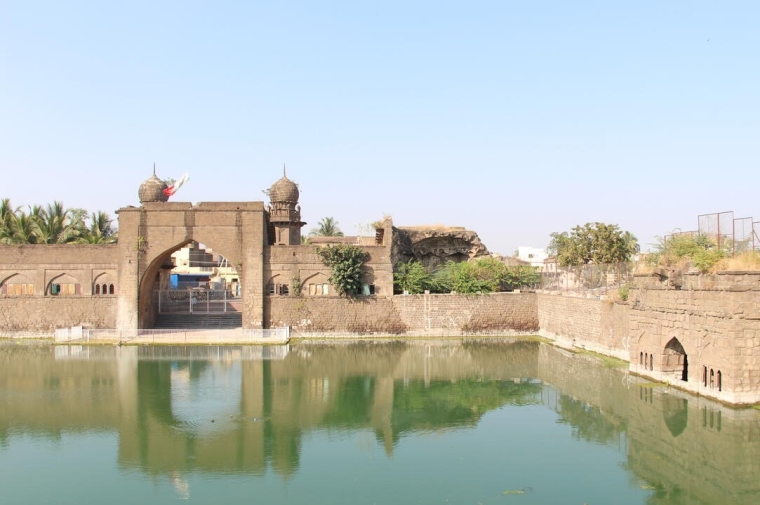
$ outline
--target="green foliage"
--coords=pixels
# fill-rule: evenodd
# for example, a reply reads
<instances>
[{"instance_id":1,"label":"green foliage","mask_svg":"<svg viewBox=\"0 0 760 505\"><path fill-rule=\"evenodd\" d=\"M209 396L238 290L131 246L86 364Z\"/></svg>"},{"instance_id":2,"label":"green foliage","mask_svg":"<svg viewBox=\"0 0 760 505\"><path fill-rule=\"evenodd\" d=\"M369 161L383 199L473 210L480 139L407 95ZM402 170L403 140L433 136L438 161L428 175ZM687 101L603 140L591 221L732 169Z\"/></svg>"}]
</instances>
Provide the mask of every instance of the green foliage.
<instances>
[{"instance_id":1,"label":"green foliage","mask_svg":"<svg viewBox=\"0 0 760 505\"><path fill-rule=\"evenodd\" d=\"M701 273L710 272L719 261L727 256L726 252L720 249L715 241L705 235L679 234L660 239L655 248L655 252L649 255L648 262L651 266L658 266L689 265L693 266Z\"/></svg>"},{"instance_id":2,"label":"green foliage","mask_svg":"<svg viewBox=\"0 0 760 505\"><path fill-rule=\"evenodd\" d=\"M467 294L492 292L517 289L538 284L540 280L540 275L535 268L527 265L509 266L494 258L484 258L478 260L460 263L448 262L434 277L434 282L441 291L451 291Z\"/></svg>"},{"instance_id":3,"label":"green foliage","mask_svg":"<svg viewBox=\"0 0 760 505\"><path fill-rule=\"evenodd\" d=\"M302 296L302 290L303 284L301 278L295 274L291 280L292 295L298 297Z\"/></svg>"},{"instance_id":4,"label":"green foliage","mask_svg":"<svg viewBox=\"0 0 760 505\"><path fill-rule=\"evenodd\" d=\"M116 241L116 232L113 225L113 221L105 212L94 212L91 217L85 209L66 209L61 202L55 202L44 207L37 205L29 208L27 213L20 207L13 208L9 199L3 199L0 203L0 243L11 244L51 244L74 243L110 243ZM86 224L90 219L90 226Z\"/></svg>"},{"instance_id":5,"label":"green foliage","mask_svg":"<svg viewBox=\"0 0 760 505\"><path fill-rule=\"evenodd\" d=\"M515 266L508 266L505 271L505 275L502 281L502 288L508 290L520 289L520 288L536 286L540 284L541 276L537 268L529 265L519 265Z\"/></svg>"},{"instance_id":6,"label":"green foliage","mask_svg":"<svg viewBox=\"0 0 760 505\"><path fill-rule=\"evenodd\" d=\"M309 235L314 236L336 236L334 237L344 236L338 225L339 224L334 218L330 217L325 217L318 223L318 227L313 229L309 233Z\"/></svg>"},{"instance_id":7,"label":"green foliage","mask_svg":"<svg viewBox=\"0 0 760 505\"><path fill-rule=\"evenodd\" d=\"M591 263L598 264L606 264L626 262L640 250L637 239L631 233L620 230L617 225L596 222L574 227L570 232L552 233L548 250L549 254L556 256L558 264L563 267L572 266L578 266Z\"/></svg>"},{"instance_id":8,"label":"green foliage","mask_svg":"<svg viewBox=\"0 0 760 505\"><path fill-rule=\"evenodd\" d=\"M618 289L618 294L620 298L620 300L625 301L627 301L629 296L630 286L627 284L622 284Z\"/></svg>"},{"instance_id":9,"label":"green foliage","mask_svg":"<svg viewBox=\"0 0 760 505\"><path fill-rule=\"evenodd\" d=\"M329 245L317 248L316 252L320 257L325 265L331 268L331 274L328 280L336 289L340 296L352 297L357 295L362 286L363 265L367 258L367 253L357 246L340 244L336 245Z\"/></svg>"},{"instance_id":10,"label":"green foliage","mask_svg":"<svg viewBox=\"0 0 760 505\"><path fill-rule=\"evenodd\" d=\"M422 263L413 260L406 263L399 263L396 267L396 272L394 272L394 281L397 291L412 294L419 294L428 289L432 290L434 283L432 274L426 269Z\"/></svg>"}]
</instances>

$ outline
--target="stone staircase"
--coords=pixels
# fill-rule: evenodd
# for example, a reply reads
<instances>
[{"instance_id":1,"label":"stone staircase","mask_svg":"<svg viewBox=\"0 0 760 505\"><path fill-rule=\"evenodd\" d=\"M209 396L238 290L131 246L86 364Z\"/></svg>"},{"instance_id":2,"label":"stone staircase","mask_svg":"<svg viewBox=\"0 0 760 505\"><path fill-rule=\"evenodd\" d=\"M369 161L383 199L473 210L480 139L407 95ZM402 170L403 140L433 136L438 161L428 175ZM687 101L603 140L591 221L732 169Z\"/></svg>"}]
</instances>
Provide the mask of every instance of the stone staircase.
<instances>
[{"instance_id":1,"label":"stone staircase","mask_svg":"<svg viewBox=\"0 0 760 505\"><path fill-rule=\"evenodd\" d=\"M237 312L222 314L160 314L155 322L154 329L229 329L242 327L242 314Z\"/></svg>"}]
</instances>

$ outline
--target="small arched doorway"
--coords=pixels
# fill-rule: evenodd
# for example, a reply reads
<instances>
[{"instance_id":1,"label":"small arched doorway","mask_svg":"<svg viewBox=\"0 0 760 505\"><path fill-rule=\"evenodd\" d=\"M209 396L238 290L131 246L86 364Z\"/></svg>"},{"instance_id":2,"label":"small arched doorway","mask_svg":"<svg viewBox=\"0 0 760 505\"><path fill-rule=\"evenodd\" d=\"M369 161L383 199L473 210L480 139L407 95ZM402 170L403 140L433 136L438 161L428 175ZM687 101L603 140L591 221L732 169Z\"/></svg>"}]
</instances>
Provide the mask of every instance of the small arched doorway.
<instances>
[{"instance_id":1,"label":"small arched doorway","mask_svg":"<svg viewBox=\"0 0 760 505\"><path fill-rule=\"evenodd\" d=\"M677 338L674 337L666 344L663 358L662 371L667 374L671 374L676 378L683 381L688 381L688 357L682 345Z\"/></svg>"}]
</instances>

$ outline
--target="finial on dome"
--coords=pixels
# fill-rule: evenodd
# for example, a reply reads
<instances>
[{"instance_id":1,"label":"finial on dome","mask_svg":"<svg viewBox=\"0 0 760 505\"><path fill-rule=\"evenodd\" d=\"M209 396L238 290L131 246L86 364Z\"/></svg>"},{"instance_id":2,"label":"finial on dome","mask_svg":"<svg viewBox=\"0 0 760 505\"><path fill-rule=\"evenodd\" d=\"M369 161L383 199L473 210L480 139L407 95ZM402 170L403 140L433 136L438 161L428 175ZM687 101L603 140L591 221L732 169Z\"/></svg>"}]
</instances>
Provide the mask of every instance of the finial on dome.
<instances>
[{"instance_id":1,"label":"finial on dome","mask_svg":"<svg viewBox=\"0 0 760 505\"><path fill-rule=\"evenodd\" d=\"M154 161L153 168L153 175L156 176L156 164Z\"/></svg>"},{"instance_id":2,"label":"finial on dome","mask_svg":"<svg viewBox=\"0 0 760 505\"><path fill-rule=\"evenodd\" d=\"M283 164L283 177L286 177L286 166L287 165Z\"/></svg>"}]
</instances>

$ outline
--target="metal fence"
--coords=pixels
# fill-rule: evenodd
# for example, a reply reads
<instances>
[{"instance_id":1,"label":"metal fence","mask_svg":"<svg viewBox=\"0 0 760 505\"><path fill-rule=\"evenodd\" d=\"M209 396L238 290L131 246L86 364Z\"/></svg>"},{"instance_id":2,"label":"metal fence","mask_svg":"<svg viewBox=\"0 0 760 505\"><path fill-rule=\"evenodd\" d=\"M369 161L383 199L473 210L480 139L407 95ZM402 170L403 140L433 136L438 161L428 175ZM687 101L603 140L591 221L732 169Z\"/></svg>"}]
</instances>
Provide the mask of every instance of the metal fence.
<instances>
[{"instance_id":1,"label":"metal fence","mask_svg":"<svg viewBox=\"0 0 760 505\"><path fill-rule=\"evenodd\" d=\"M715 213L698 215L698 229L696 233L707 237L716 243L718 247L727 253L734 255L749 251L760 250L760 221L754 221L752 217L745 217L735 218L733 210Z\"/></svg>"},{"instance_id":2,"label":"metal fence","mask_svg":"<svg viewBox=\"0 0 760 505\"><path fill-rule=\"evenodd\" d=\"M179 290L160 290L154 291L154 304L159 314L178 314L182 313L219 314L237 311L233 302L241 301L239 297L234 296L227 290L223 289L219 290L201 288Z\"/></svg>"},{"instance_id":3,"label":"metal fence","mask_svg":"<svg viewBox=\"0 0 760 505\"><path fill-rule=\"evenodd\" d=\"M541 274L541 281L540 288L544 290L557 291L570 291L600 295L606 294L612 288L616 289L632 281L635 268L635 263L619 263L617 264L604 264L600 265L588 264L576 267L560 267L556 264L549 264Z\"/></svg>"}]
</instances>

